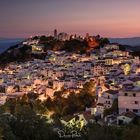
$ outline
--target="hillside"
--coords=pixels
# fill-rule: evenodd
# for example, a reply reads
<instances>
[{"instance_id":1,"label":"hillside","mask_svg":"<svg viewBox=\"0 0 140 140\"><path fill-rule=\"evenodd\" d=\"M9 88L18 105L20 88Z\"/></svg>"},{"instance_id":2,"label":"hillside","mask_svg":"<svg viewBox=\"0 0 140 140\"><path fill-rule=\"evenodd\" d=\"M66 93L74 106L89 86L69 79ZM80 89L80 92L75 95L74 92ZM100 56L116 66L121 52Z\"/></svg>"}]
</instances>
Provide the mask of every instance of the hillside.
<instances>
[{"instance_id":1,"label":"hillside","mask_svg":"<svg viewBox=\"0 0 140 140\"><path fill-rule=\"evenodd\" d=\"M110 43L118 43L124 45L136 46L140 46L140 37L135 37L131 38L109 38Z\"/></svg>"}]
</instances>

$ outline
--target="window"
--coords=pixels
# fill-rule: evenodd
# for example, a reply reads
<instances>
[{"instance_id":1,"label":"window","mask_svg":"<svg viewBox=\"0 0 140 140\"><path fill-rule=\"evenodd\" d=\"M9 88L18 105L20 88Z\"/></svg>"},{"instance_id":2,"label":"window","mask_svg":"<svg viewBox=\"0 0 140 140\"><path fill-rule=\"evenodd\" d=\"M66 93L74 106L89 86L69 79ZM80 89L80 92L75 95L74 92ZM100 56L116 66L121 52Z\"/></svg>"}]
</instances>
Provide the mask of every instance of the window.
<instances>
[{"instance_id":1,"label":"window","mask_svg":"<svg viewBox=\"0 0 140 140\"><path fill-rule=\"evenodd\" d=\"M123 94L126 96L128 96L128 93Z\"/></svg>"},{"instance_id":2,"label":"window","mask_svg":"<svg viewBox=\"0 0 140 140\"><path fill-rule=\"evenodd\" d=\"M137 94L133 93L133 97L136 97L136 95Z\"/></svg>"},{"instance_id":3,"label":"window","mask_svg":"<svg viewBox=\"0 0 140 140\"><path fill-rule=\"evenodd\" d=\"M138 109L133 109L134 114L135 113L138 113Z\"/></svg>"},{"instance_id":4,"label":"window","mask_svg":"<svg viewBox=\"0 0 140 140\"><path fill-rule=\"evenodd\" d=\"M128 110L130 109L126 109L126 112L130 111Z\"/></svg>"},{"instance_id":5,"label":"window","mask_svg":"<svg viewBox=\"0 0 140 140\"><path fill-rule=\"evenodd\" d=\"M110 99L110 96L108 96L108 99Z\"/></svg>"},{"instance_id":6,"label":"window","mask_svg":"<svg viewBox=\"0 0 140 140\"><path fill-rule=\"evenodd\" d=\"M133 102L136 104L138 104L138 101Z\"/></svg>"}]
</instances>

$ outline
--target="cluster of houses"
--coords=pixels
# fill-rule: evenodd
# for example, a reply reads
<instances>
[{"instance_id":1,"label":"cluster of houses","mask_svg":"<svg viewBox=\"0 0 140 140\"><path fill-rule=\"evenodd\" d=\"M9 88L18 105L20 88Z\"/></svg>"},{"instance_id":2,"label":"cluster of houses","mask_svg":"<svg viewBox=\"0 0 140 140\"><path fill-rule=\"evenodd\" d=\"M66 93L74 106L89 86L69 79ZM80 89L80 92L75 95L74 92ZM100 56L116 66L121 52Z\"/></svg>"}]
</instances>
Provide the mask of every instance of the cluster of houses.
<instances>
[{"instance_id":1,"label":"cluster of houses","mask_svg":"<svg viewBox=\"0 0 140 140\"><path fill-rule=\"evenodd\" d=\"M24 94L28 94L29 92L33 92L39 95L39 99L43 101L44 100L45 100L49 97L53 98L55 96L53 96L56 91L60 91L63 88L68 90L69 92L64 96L67 97L69 93L73 91L76 93L81 89L86 81L88 81L93 78L93 70L92 68L94 63L94 58L88 57L85 55L76 54L61 52L47 51L48 55L47 55L45 60L35 59L33 61L29 61L24 63L17 62L11 63L0 71L0 90L1 100L0 104L2 104L6 101L6 97L9 98L14 98L17 96L21 96Z\"/></svg>"},{"instance_id":2,"label":"cluster of houses","mask_svg":"<svg viewBox=\"0 0 140 140\"><path fill-rule=\"evenodd\" d=\"M127 52L119 50L119 45L115 44L108 44L102 48L98 51L92 51L90 57L89 55L81 54L67 53L63 51L60 52L56 51L48 51L45 60L34 59L34 60L23 63L19 62L14 62L5 67L0 70L0 105L4 104L8 98L16 98L17 96L21 96L30 92L33 92L39 95L39 99L42 101L46 100L49 97L53 99L55 91L59 91L63 88L67 90L65 98L72 92L79 93L85 83L93 79L96 83L96 88L97 102L91 108L87 108L84 112L76 114L77 115L85 120L85 124L89 121L95 121L95 116L100 116L104 123L110 124L119 124L128 123L132 121L136 116L140 116L140 62L139 57L134 57ZM104 118L104 111L111 108L116 100L118 104L118 113L113 112ZM23 42L23 44L27 44L33 45L33 51L40 50L41 46L36 42ZM69 124L71 120L74 120L75 116L71 117L66 117L66 121L62 120L65 124ZM94 119L90 117L94 115Z\"/></svg>"}]
</instances>

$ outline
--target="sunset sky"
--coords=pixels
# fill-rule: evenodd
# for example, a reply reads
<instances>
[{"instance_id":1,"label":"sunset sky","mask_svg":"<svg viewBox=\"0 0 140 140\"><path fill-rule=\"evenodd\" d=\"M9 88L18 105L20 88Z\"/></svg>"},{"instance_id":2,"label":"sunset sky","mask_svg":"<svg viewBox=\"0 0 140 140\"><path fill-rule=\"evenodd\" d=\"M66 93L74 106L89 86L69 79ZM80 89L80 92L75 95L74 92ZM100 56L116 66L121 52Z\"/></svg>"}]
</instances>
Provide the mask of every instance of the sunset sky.
<instances>
[{"instance_id":1,"label":"sunset sky","mask_svg":"<svg viewBox=\"0 0 140 140\"><path fill-rule=\"evenodd\" d=\"M45 35L51 34L55 28L58 29L58 32L78 33L78 34L85 35L88 31L92 35L100 34L101 36L112 37L133 37L140 36L140 0L0 0L0 37L27 37L31 35L40 34L47 34Z\"/></svg>"}]
</instances>

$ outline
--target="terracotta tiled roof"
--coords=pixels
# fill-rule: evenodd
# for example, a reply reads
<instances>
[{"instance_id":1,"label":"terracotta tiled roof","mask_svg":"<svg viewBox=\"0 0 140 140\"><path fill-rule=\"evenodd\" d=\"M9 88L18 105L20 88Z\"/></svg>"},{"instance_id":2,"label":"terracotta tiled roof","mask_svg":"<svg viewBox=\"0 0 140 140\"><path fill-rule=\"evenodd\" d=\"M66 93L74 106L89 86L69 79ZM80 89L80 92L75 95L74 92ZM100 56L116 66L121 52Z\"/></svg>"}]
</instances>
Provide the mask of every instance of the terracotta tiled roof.
<instances>
[{"instance_id":1,"label":"terracotta tiled roof","mask_svg":"<svg viewBox=\"0 0 140 140\"><path fill-rule=\"evenodd\" d=\"M125 116L131 118L135 118L136 116L133 112L129 111L127 112L125 112L120 115L121 116Z\"/></svg>"}]
</instances>

